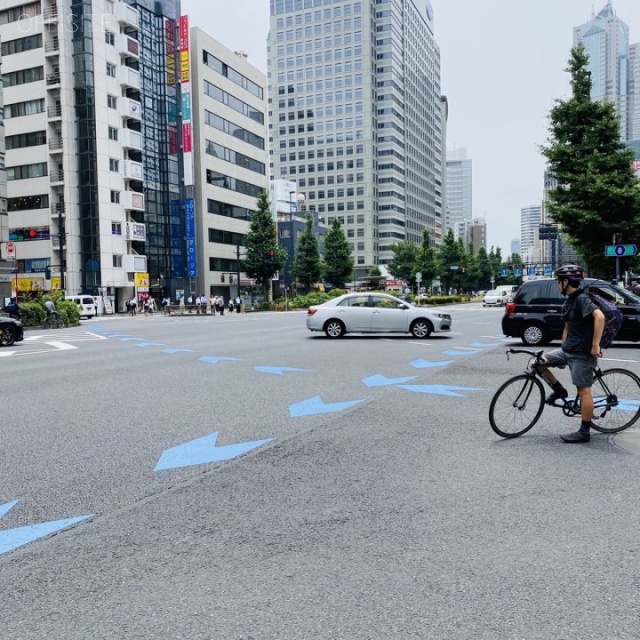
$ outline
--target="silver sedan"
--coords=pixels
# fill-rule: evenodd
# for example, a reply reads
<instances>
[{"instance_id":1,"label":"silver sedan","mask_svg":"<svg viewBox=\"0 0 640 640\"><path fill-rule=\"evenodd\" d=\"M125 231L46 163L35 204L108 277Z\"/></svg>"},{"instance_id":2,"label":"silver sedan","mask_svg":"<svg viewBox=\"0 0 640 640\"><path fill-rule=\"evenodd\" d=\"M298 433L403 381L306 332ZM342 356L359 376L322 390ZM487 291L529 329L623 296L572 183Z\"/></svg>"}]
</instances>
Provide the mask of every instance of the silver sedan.
<instances>
[{"instance_id":1,"label":"silver sedan","mask_svg":"<svg viewBox=\"0 0 640 640\"><path fill-rule=\"evenodd\" d=\"M324 332L328 337L337 338L351 332L364 333L402 332L411 334L417 338L426 338L433 332L447 332L451 330L451 315L416 307L409 303L392 296L380 293L352 293L343 295L319 305L310 306L307 312L307 328L311 331Z\"/></svg>"}]
</instances>

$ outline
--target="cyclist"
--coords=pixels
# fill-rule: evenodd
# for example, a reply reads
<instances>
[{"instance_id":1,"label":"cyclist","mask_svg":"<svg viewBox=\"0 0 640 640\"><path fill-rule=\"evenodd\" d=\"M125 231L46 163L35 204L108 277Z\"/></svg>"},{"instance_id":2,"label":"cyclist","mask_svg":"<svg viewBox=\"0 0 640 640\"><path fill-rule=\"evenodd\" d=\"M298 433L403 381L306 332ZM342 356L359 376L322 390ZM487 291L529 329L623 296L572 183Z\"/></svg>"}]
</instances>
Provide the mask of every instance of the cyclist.
<instances>
[{"instance_id":1,"label":"cyclist","mask_svg":"<svg viewBox=\"0 0 640 640\"><path fill-rule=\"evenodd\" d=\"M46 314L45 326L49 326L53 320L57 323L59 323L61 319L59 312L56 310L54 302L51 300L46 300L45 305Z\"/></svg>"},{"instance_id":2,"label":"cyclist","mask_svg":"<svg viewBox=\"0 0 640 640\"><path fill-rule=\"evenodd\" d=\"M597 364L597 358L601 357L600 342L604 326L604 315L581 287L584 276L584 270L576 265L564 265L556 271L557 284L562 295L566 297L562 312L565 323L562 338L562 346L543 355L546 364L539 366L540 373L551 385L553 391L545 401L549 404L554 404L556 400L567 398L568 392L548 368L569 366L573 383L576 387L580 402L582 423L579 430L560 437L566 443L586 443L590 441L590 431L593 415L593 398L591 388L593 380L593 371Z\"/></svg>"}]
</instances>

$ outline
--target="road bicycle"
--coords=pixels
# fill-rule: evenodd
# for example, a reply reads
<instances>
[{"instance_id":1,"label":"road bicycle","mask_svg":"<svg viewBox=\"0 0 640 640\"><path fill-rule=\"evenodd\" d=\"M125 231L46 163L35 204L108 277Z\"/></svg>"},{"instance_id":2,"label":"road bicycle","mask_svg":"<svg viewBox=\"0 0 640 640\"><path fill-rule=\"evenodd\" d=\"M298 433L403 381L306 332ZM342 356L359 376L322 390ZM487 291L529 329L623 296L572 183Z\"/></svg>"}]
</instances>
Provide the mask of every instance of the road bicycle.
<instances>
[{"instance_id":1,"label":"road bicycle","mask_svg":"<svg viewBox=\"0 0 640 640\"><path fill-rule=\"evenodd\" d=\"M65 324L61 316L58 312L53 312L46 317L44 324L44 329L55 329L64 328Z\"/></svg>"},{"instance_id":2,"label":"road bicycle","mask_svg":"<svg viewBox=\"0 0 640 640\"><path fill-rule=\"evenodd\" d=\"M509 354L527 354L536 360L522 373L508 380L497 390L490 404L489 413L490 424L494 432L503 438L514 438L522 435L531 429L538 421L546 404L544 381L550 388L550 383L543 378L538 369L538 365L544 364L543 355L545 351L532 351L524 349L508 349L506 353L509 360ZM608 434L621 432L634 424L640 416L640 377L630 371L620 368L602 370L598 366L594 370L594 377L592 389L594 406L593 429L599 432ZM573 399L559 399L549 406L560 408L566 417L580 417L580 400L577 394Z\"/></svg>"}]
</instances>

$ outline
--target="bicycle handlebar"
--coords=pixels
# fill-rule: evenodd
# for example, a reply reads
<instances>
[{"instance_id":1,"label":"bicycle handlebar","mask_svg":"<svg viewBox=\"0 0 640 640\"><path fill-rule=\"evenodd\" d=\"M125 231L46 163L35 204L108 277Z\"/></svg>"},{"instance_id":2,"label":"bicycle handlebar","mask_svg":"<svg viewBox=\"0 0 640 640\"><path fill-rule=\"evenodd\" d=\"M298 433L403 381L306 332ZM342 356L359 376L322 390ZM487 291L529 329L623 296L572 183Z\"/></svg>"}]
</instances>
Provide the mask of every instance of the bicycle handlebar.
<instances>
[{"instance_id":1,"label":"bicycle handlebar","mask_svg":"<svg viewBox=\"0 0 640 640\"><path fill-rule=\"evenodd\" d=\"M533 351L525 349L517 349L511 348L507 350L507 359L509 354L515 354L524 353L536 358L538 360L540 360L544 352L543 350L537 351Z\"/></svg>"}]
</instances>

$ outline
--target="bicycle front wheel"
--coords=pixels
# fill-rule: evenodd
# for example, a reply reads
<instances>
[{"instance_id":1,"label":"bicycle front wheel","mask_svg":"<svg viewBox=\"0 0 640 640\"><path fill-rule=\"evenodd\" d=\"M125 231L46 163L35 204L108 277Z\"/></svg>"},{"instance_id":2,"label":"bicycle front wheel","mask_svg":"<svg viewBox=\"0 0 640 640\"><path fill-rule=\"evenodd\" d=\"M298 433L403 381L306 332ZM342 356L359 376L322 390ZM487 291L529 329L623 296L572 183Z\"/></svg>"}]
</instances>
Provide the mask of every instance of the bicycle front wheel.
<instances>
[{"instance_id":1,"label":"bicycle front wheel","mask_svg":"<svg viewBox=\"0 0 640 640\"><path fill-rule=\"evenodd\" d=\"M531 375L522 374L512 378L506 382L497 390L490 404L489 417L491 426L495 433L504 438L514 438L524 434L536 424L544 408L545 397L544 388L540 380Z\"/></svg>"},{"instance_id":2,"label":"bicycle front wheel","mask_svg":"<svg viewBox=\"0 0 640 640\"><path fill-rule=\"evenodd\" d=\"M640 378L630 371L623 369L608 369L594 379L592 390L594 402L594 413L592 424L595 430L604 433L615 433L625 430L636 422L640 416Z\"/></svg>"}]
</instances>

